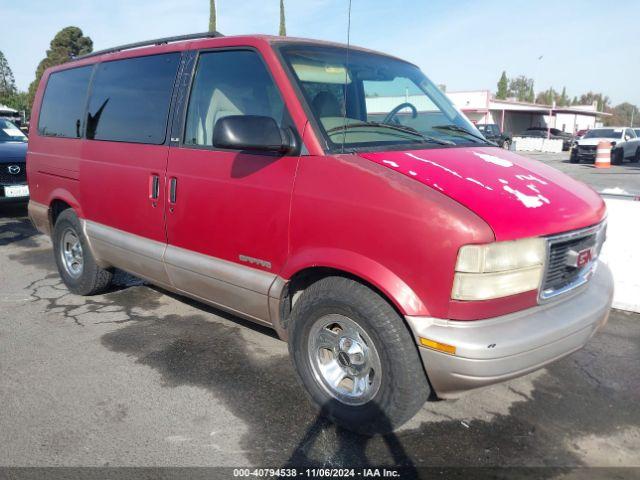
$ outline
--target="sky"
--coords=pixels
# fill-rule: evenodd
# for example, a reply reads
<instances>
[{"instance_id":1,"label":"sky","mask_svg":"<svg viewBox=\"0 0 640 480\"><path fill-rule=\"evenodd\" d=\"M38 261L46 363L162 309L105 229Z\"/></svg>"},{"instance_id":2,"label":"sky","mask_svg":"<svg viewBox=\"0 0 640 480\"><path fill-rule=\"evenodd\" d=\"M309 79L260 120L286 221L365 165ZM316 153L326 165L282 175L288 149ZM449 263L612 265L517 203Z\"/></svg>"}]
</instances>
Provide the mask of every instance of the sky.
<instances>
[{"instance_id":1,"label":"sky","mask_svg":"<svg viewBox=\"0 0 640 480\"><path fill-rule=\"evenodd\" d=\"M570 97L589 91L603 92L610 97L614 105L626 101L640 105L640 0L625 0L608 2L585 0L495 0L412 0L352 0L351 27L351 43L393 54L417 64L434 83L446 85L447 91L496 89L496 84L503 69L510 78L522 74L534 79L536 92L552 86L559 91L565 86ZM26 90L55 33L66 26L77 26L93 39L95 50L147 39L204 31L208 25L208 0L22 0L0 0L0 49L8 59L19 89ZM288 35L346 42L348 0L285 0ZM217 0L217 29L226 35L255 33L277 34L279 22L279 0Z\"/></svg>"}]
</instances>

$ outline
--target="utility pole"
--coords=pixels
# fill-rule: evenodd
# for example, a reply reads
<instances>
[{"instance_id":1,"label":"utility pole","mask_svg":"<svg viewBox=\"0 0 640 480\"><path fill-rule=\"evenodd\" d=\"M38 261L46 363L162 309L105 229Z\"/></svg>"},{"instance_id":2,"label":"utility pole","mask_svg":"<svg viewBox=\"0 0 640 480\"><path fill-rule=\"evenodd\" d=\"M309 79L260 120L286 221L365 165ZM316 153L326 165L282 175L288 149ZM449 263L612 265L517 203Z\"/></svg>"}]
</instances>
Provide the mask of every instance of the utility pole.
<instances>
[{"instance_id":1,"label":"utility pole","mask_svg":"<svg viewBox=\"0 0 640 480\"><path fill-rule=\"evenodd\" d=\"M550 134L551 125L551 121L553 117L553 111L556 107L556 103L554 99L551 106L551 108L549 110L549 118L547 132L547 140L551 139L550 138L551 132ZM555 127L555 123L554 121L554 125Z\"/></svg>"},{"instance_id":2,"label":"utility pole","mask_svg":"<svg viewBox=\"0 0 640 480\"><path fill-rule=\"evenodd\" d=\"M216 9L215 0L210 0L210 7L209 28L209 32L213 32L217 30L217 26Z\"/></svg>"},{"instance_id":3,"label":"utility pole","mask_svg":"<svg viewBox=\"0 0 640 480\"><path fill-rule=\"evenodd\" d=\"M286 36L286 30L285 13L284 0L280 0L280 16L279 35L282 36Z\"/></svg>"},{"instance_id":4,"label":"utility pole","mask_svg":"<svg viewBox=\"0 0 640 480\"><path fill-rule=\"evenodd\" d=\"M631 114L631 118L630 127L634 128L633 127L634 119L634 116L636 109L635 105L632 109Z\"/></svg>"}]
</instances>

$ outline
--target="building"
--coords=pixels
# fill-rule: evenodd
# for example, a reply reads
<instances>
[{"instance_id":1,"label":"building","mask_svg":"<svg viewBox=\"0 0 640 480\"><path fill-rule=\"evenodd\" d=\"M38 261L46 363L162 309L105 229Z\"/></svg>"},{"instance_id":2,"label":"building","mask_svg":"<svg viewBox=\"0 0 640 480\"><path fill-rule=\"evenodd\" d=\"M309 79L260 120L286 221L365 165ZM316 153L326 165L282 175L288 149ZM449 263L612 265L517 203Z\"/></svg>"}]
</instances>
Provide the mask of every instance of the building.
<instances>
[{"instance_id":1,"label":"building","mask_svg":"<svg viewBox=\"0 0 640 480\"><path fill-rule=\"evenodd\" d=\"M597 110L597 104L560 107L515 101L510 99L504 100L495 99L489 90L478 90L473 91L446 92L448 96L459 109L475 124L496 124L500 126L502 131L510 132L514 135L522 132L531 127L550 127L574 134L579 130L595 128L601 125L600 118L611 115Z\"/></svg>"}]
</instances>

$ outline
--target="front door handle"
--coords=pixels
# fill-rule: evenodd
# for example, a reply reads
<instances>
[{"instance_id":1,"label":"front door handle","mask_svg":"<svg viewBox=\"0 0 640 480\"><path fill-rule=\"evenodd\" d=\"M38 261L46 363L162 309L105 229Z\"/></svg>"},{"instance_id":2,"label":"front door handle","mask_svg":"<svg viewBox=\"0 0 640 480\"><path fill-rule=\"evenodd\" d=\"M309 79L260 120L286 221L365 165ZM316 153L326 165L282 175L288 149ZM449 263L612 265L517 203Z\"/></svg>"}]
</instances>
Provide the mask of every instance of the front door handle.
<instances>
[{"instance_id":1,"label":"front door handle","mask_svg":"<svg viewBox=\"0 0 640 480\"><path fill-rule=\"evenodd\" d=\"M170 179L169 197L169 201L172 205L176 203L177 185L177 178L174 177Z\"/></svg>"},{"instance_id":2,"label":"front door handle","mask_svg":"<svg viewBox=\"0 0 640 480\"><path fill-rule=\"evenodd\" d=\"M150 189L150 198L153 200L157 200L159 197L159 176L154 174L152 176L151 174Z\"/></svg>"}]
</instances>

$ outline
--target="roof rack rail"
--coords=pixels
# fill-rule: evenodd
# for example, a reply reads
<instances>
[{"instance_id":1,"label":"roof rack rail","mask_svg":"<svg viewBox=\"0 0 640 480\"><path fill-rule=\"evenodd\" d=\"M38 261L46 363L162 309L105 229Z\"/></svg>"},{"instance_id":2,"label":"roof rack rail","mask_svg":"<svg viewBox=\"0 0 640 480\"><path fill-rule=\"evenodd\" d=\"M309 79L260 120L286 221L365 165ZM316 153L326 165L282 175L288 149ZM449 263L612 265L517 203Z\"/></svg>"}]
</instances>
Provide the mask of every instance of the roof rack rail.
<instances>
[{"instance_id":1,"label":"roof rack rail","mask_svg":"<svg viewBox=\"0 0 640 480\"><path fill-rule=\"evenodd\" d=\"M223 37L224 35L216 31L211 32L205 32L182 35L162 38L133 43L93 52L83 55L75 57L71 60L77 60L89 58L105 54L118 52L126 50L148 46L159 45L182 41L206 38Z\"/></svg>"}]
</instances>

